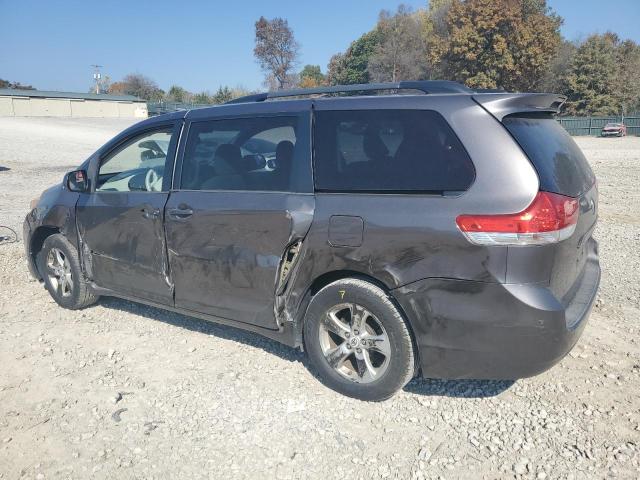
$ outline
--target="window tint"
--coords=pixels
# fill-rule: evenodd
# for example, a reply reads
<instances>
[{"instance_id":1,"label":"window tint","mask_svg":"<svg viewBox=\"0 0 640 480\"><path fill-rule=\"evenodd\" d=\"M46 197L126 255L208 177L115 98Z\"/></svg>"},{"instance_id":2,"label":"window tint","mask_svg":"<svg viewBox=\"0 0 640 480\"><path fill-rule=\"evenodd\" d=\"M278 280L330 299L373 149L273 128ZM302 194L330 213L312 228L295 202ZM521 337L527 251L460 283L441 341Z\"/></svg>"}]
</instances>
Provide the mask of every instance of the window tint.
<instances>
[{"instance_id":1,"label":"window tint","mask_svg":"<svg viewBox=\"0 0 640 480\"><path fill-rule=\"evenodd\" d=\"M588 190L595 183L595 177L584 155L575 142L562 126L552 117L548 115L531 115L527 116L512 116L503 118L503 123L509 131L513 135L533 164L538 174L541 190L576 197Z\"/></svg>"},{"instance_id":2,"label":"window tint","mask_svg":"<svg viewBox=\"0 0 640 480\"><path fill-rule=\"evenodd\" d=\"M148 132L129 141L110 154L102 161L98 174L97 191L162 191L165 164L172 133L171 129L164 129L159 131Z\"/></svg>"},{"instance_id":3,"label":"window tint","mask_svg":"<svg viewBox=\"0 0 640 480\"><path fill-rule=\"evenodd\" d=\"M268 191L301 191L295 179L301 176L296 173L304 159L304 154L298 146L296 132L298 121L297 117L261 117L217 120L204 122L195 122L190 126L183 162L181 188L193 190L245 190Z\"/></svg>"},{"instance_id":4,"label":"window tint","mask_svg":"<svg viewBox=\"0 0 640 480\"><path fill-rule=\"evenodd\" d=\"M316 113L314 146L315 150L315 179L316 189L323 191L428 192L462 191L467 189L474 179L475 173L473 165L461 143L443 118L435 111L409 110L366 110L362 111L321 111Z\"/></svg>"}]
</instances>

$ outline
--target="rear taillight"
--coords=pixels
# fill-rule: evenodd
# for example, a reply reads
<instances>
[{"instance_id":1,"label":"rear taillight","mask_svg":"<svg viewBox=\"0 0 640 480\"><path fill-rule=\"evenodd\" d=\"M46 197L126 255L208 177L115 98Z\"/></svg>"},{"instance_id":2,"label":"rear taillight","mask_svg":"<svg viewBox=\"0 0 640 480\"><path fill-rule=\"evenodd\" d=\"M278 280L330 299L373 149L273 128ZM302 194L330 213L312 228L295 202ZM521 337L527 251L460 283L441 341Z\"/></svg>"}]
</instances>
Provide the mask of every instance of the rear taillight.
<instances>
[{"instance_id":1,"label":"rear taillight","mask_svg":"<svg viewBox=\"0 0 640 480\"><path fill-rule=\"evenodd\" d=\"M576 228L579 212L579 205L577 199L553 193L540 191L536 196L531 204L524 211L513 214L487 215L461 215L457 217L456 222L459 228L472 243L480 245L541 245L559 242L570 237Z\"/></svg>"}]
</instances>

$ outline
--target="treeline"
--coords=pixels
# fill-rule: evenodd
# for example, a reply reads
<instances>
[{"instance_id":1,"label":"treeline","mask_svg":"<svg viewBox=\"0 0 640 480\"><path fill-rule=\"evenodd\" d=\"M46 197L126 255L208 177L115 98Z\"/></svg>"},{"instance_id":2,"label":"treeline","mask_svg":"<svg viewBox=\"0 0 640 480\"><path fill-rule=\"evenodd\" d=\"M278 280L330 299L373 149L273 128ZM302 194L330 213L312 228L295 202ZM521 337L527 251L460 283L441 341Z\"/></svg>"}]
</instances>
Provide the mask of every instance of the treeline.
<instances>
[{"instance_id":1,"label":"treeline","mask_svg":"<svg viewBox=\"0 0 640 480\"><path fill-rule=\"evenodd\" d=\"M564 20L548 7L545 0L431 0L427 8L415 10L401 4L395 12L382 11L376 24L371 30L352 42L346 51L332 56L324 76L318 66L307 66L297 75L293 69L299 48L286 21L281 19L268 21L262 18L256 23L256 57L266 74L266 84L273 88L322 84L346 84L386 81L444 79L459 81L474 89L502 89L510 91L545 91L565 94L568 98L565 113L580 115L608 115L640 111L640 46L633 41L620 39L615 33L595 34L579 41L570 41L561 37L560 28ZM273 36L272 49L264 49L265 31ZM277 46L285 44L286 62L276 56ZM276 58L280 71L276 72L266 60ZM291 68L282 72L283 65Z\"/></svg>"},{"instance_id":2,"label":"treeline","mask_svg":"<svg viewBox=\"0 0 640 480\"><path fill-rule=\"evenodd\" d=\"M22 84L19 82L14 82L6 80L0 78L0 88L5 89L31 90L35 90L35 89L32 85L28 85Z\"/></svg>"},{"instance_id":3,"label":"treeline","mask_svg":"<svg viewBox=\"0 0 640 480\"><path fill-rule=\"evenodd\" d=\"M509 91L559 92L569 97L564 113L578 115L603 115L626 114L640 111L640 46L632 40L622 40L615 33L593 34L582 40L572 41L563 38L560 32L563 19L547 6L546 0L430 0L427 7L416 10L401 4L395 12L382 11L372 29L352 42L346 51L333 55L324 73L319 65L307 65L299 70L300 45L286 19L261 17L255 24L255 41L254 56L265 74L264 86L269 90L327 85L409 80L443 79L459 81L474 89L501 89ZM216 92L192 93L175 84L165 93L150 79L140 74L130 74L120 81L103 86L105 92L132 94L147 100L198 103L222 103L250 92L243 88L220 87Z\"/></svg>"},{"instance_id":4,"label":"treeline","mask_svg":"<svg viewBox=\"0 0 640 480\"><path fill-rule=\"evenodd\" d=\"M233 99L250 93L247 89L240 87L233 88L226 86L219 87L217 91L213 92L207 91L202 91L198 93L193 93L178 85L172 85L166 92L159 87L156 82L144 75L140 74L130 74L125 76L122 80L112 83L108 77L104 77L99 89L104 93L133 95L151 102L170 102L200 104L221 104Z\"/></svg>"}]
</instances>

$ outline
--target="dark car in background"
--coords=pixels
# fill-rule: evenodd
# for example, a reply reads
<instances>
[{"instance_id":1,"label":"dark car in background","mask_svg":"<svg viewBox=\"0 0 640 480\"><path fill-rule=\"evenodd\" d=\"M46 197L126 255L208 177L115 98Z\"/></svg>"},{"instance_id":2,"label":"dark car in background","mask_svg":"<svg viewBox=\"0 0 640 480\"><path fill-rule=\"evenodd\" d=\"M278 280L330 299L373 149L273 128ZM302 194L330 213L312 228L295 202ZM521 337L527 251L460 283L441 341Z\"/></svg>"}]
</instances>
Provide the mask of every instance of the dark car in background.
<instances>
[{"instance_id":1,"label":"dark car in background","mask_svg":"<svg viewBox=\"0 0 640 480\"><path fill-rule=\"evenodd\" d=\"M612 136L621 137L626 136L627 130L626 126L622 123L607 123L603 128L601 132L601 136L604 137Z\"/></svg>"},{"instance_id":2,"label":"dark car in background","mask_svg":"<svg viewBox=\"0 0 640 480\"><path fill-rule=\"evenodd\" d=\"M322 380L337 391L365 400L386 400L417 374L438 378L514 379L538 374L562 359L578 340L593 304L600 278L597 242L593 239L598 201L595 178L582 152L553 117L565 98L553 94L478 93L454 82L433 81L328 87L257 94L221 106L172 113L145 120L119 134L33 203L23 227L29 268L62 307L76 309L91 305L100 295L121 297L251 331L305 351Z\"/></svg>"}]
</instances>

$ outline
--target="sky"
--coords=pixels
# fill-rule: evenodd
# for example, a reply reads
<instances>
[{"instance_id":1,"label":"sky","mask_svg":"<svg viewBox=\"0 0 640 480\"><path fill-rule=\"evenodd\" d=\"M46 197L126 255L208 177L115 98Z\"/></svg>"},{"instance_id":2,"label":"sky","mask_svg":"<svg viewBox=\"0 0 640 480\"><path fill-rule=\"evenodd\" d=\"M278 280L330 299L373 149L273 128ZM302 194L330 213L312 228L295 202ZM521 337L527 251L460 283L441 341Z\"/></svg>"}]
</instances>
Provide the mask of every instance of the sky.
<instances>
[{"instance_id":1,"label":"sky","mask_svg":"<svg viewBox=\"0 0 640 480\"><path fill-rule=\"evenodd\" d=\"M325 0L318 2L295 0L237 0L233 1L197 0L111 0L99 2L70 0L20 0L0 0L0 78L33 85L42 90L87 91L92 83L92 64L103 65L102 71L115 81L130 73L141 73L153 79L166 91L174 83L194 92L215 91L220 85L241 86L252 90L261 88L263 75L253 57L254 23L261 16L286 18L301 46L300 66L317 63L324 71L331 55L345 50L352 41L372 28L381 9L395 10L400 0ZM584 38L590 33L610 30L640 43L640 0L548 0L549 5L564 18L562 33L569 40ZM418 8L426 5L426 1L404 0L405 4Z\"/></svg>"}]
</instances>

